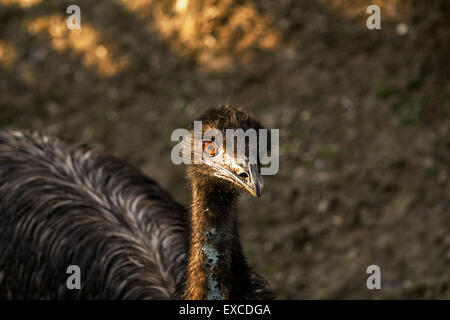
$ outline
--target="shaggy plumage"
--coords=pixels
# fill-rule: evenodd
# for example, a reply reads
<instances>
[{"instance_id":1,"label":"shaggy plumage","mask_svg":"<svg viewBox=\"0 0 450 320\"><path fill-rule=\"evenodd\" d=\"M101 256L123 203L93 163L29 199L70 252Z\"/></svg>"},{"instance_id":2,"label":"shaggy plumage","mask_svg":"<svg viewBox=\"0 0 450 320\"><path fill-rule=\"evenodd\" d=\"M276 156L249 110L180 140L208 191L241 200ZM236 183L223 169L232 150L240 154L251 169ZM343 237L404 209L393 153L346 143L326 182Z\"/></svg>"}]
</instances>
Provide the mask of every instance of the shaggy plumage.
<instances>
[{"instance_id":1,"label":"shaggy plumage","mask_svg":"<svg viewBox=\"0 0 450 320\"><path fill-rule=\"evenodd\" d=\"M190 227L191 215L154 181L136 169L112 157L103 155L82 146L76 146L36 133L2 130L0 134L0 299L152 299L189 298L186 285L191 236ZM227 237L234 240L228 243L233 247L232 265L227 280L236 289L221 298L270 298L265 281L250 271L241 250L235 228ZM66 285L68 275L66 271L69 265L78 265L82 272L82 290L69 290ZM218 189L208 184L209 189L226 201L231 200ZM237 194L230 186L226 185L235 199ZM192 212L196 212L196 201L194 197ZM227 112L236 115L230 108L223 108Z\"/></svg>"}]
</instances>

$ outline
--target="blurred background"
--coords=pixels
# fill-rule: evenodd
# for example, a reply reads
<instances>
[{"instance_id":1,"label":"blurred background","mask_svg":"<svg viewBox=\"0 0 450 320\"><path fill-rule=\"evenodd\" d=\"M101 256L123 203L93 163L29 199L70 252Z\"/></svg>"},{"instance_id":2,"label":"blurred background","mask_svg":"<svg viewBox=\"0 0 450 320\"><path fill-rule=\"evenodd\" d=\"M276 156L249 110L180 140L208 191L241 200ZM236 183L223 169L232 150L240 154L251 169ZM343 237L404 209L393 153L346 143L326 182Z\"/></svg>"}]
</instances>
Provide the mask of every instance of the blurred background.
<instances>
[{"instance_id":1,"label":"blurred background","mask_svg":"<svg viewBox=\"0 0 450 320\"><path fill-rule=\"evenodd\" d=\"M183 166L175 166L170 160L171 147L170 134L175 128L183 128L209 108L229 103L244 106L268 128L280 128L280 170L277 176L266 176L263 197L257 200L242 197L240 218L243 244L251 265L270 282L279 299L311 299L450 298L450 133L449 34L450 2L443 0L420 1L304 0L253 1L209 0L0 0L0 127L38 130L67 140L85 143L126 160L154 178L180 202L188 206L191 196L185 183ZM381 7L381 30L368 30L366 7L375 3ZM372 264L380 265L382 290L368 290L366 268ZM68 30L66 8L73 3L81 7L81 30Z\"/></svg>"}]
</instances>

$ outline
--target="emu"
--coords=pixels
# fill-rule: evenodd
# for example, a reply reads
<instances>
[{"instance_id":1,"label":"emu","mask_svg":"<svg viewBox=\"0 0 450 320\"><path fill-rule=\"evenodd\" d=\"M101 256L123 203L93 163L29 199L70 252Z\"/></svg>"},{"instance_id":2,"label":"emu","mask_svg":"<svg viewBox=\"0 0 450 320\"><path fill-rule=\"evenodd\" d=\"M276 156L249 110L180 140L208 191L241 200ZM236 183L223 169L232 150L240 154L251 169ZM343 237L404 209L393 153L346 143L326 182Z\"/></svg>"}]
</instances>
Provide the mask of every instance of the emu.
<instances>
[{"instance_id":1,"label":"emu","mask_svg":"<svg viewBox=\"0 0 450 320\"><path fill-rule=\"evenodd\" d=\"M259 173L259 164L253 165L234 159L229 165L191 164L187 166L187 176L192 192L192 202L190 210L179 204L153 180L136 169L113 157L103 155L84 146L68 144L60 140L37 133L5 130L0 130L0 299L269 299L273 297L268 283L248 266L241 247L236 221L237 213L235 206L239 193L248 192L259 197L262 186L262 180ZM224 133L227 128L258 129L262 126L241 108L225 106L207 112L200 118L204 129L215 128ZM68 275L66 271L69 265L78 265L82 273L82 289L68 290L66 283ZM202 148L212 156L218 151L213 141L202 141Z\"/></svg>"}]
</instances>

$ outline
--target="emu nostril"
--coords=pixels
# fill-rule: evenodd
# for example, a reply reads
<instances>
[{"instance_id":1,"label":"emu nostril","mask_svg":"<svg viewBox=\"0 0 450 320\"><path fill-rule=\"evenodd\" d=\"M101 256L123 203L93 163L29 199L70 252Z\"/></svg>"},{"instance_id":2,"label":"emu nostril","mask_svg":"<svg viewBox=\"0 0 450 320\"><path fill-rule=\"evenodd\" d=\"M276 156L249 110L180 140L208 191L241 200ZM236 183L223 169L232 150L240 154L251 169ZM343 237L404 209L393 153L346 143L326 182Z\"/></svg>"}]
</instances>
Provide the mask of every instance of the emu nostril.
<instances>
[{"instance_id":1,"label":"emu nostril","mask_svg":"<svg viewBox=\"0 0 450 320\"><path fill-rule=\"evenodd\" d=\"M240 177L246 179L248 179L248 174L245 172L243 172L239 174Z\"/></svg>"}]
</instances>

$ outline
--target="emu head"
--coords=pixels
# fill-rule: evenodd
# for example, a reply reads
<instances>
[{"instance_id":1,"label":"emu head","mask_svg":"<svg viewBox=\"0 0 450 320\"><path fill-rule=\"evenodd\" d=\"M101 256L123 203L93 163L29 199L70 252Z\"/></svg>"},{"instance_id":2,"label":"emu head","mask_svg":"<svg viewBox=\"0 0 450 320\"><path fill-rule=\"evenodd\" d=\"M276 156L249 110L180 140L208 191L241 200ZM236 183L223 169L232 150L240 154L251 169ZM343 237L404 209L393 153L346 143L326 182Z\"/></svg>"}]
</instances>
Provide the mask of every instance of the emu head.
<instances>
[{"instance_id":1,"label":"emu head","mask_svg":"<svg viewBox=\"0 0 450 320\"><path fill-rule=\"evenodd\" d=\"M263 187L263 180L260 173L260 167L259 150L260 144L259 129L263 129L260 123L254 119L245 111L239 107L225 106L221 108L208 111L200 118L201 124L201 131L195 122L191 131L191 146L193 163L188 167L188 176L191 180L200 178L204 184L233 193L248 192L255 197L260 197Z\"/></svg>"}]
</instances>

